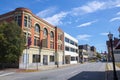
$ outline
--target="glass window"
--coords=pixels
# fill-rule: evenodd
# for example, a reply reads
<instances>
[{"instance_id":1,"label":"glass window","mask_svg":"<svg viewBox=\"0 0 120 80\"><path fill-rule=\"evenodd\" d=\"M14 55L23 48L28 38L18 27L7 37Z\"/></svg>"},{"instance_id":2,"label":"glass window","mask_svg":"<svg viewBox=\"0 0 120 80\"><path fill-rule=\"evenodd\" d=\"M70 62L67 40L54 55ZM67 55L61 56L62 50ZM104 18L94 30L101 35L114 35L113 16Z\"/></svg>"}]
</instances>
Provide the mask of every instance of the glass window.
<instances>
[{"instance_id":1,"label":"glass window","mask_svg":"<svg viewBox=\"0 0 120 80\"><path fill-rule=\"evenodd\" d=\"M31 21L32 23L30 16L28 14L28 26L30 29L31 25Z\"/></svg>"},{"instance_id":2,"label":"glass window","mask_svg":"<svg viewBox=\"0 0 120 80\"><path fill-rule=\"evenodd\" d=\"M50 38L54 38L54 34L51 30L50 37Z\"/></svg>"},{"instance_id":3,"label":"glass window","mask_svg":"<svg viewBox=\"0 0 120 80\"><path fill-rule=\"evenodd\" d=\"M65 42L68 42L69 44L69 39L67 38L65 38Z\"/></svg>"},{"instance_id":4,"label":"glass window","mask_svg":"<svg viewBox=\"0 0 120 80\"><path fill-rule=\"evenodd\" d=\"M46 28L45 27L43 32L44 36L47 36L48 34L48 32Z\"/></svg>"},{"instance_id":5,"label":"glass window","mask_svg":"<svg viewBox=\"0 0 120 80\"><path fill-rule=\"evenodd\" d=\"M54 42L50 42L50 48L53 49L54 49Z\"/></svg>"},{"instance_id":6,"label":"glass window","mask_svg":"<svg viewBox=\"0 0 120 80\"><path fill-rule=\"evenodd\" d=\"M34 54L33 57L33 63L38 62L40 62L40 55L36 54Z\"/></svg>"},{"instance_id":7,"label":"glass window","mask_svg":"<svg viewBox=\"0 0 120 80\"><path fill-rule=\"evenodd\" d=\"M54 62L54 56L52 55L50 55L50 62Z\"/></svg>"},{"instance_id":8,"label":"glass window","mask_svg":"<svg viewBox=\"0 0 120 80\"><path fill-rule=\"evenodd\" d=\"M76 57L71 57L71 61L75 61L76 59Z\"/></svg>"},{"instance_id":9,"label":"glass window","mask_svg":"<svg viewBox=\"0 0 120 80\"><path fill-rule=\"evenodd\" d=\"M78 46L76 42L75 44L76 48Z\"/></svg>"},{"instance_id":10,"label":"glass window","mask_svg":"<svg viewBox=\"0 0 120 80\"><path fill-rule=\"evenodd\" d=\"M74 42L71 40L70 39L70 44L74 45Z\"/></svg>"},{"instance_id":11,"label":"glass window","mask_svg":"<svg viewBox=\"0 0 120 80\"><path fill-rule=\"evenodd\" d=\"M67 51L69 51L69 47L66 46L65 49Z\"/></svg>"},{"instance_id":12,"label":"glass window","mask_svg":"<svg viewBox=\"0 0 120 80\"><path fill-rule=\"evenodd\" d=\"M34 46L39 46L40 45L40 41L39 37L34 37Z\"/></svg>"},{"instance_id":13,"label":"glass window","mask_svg":"<svg viewBox=\"0 0 120 80\"><path fill-rule=\"evenodd\" d=\"M75 52L75 49L74 48L70 48L71 53L72 52Z\"/></svg>"},{"instance_id":14,"label":"glass window","mask_svg":"<svg viewBox=\"0 0 120 80\"><path fill-rule=\"evenodd\" d=\"M18 16L18 25L21 26L22 22L21 16Z\"/></svg>"},{"instance_id":15,"label":"glass window","mask_svg":"<svg viewBox=\"0 0 120 80\"><path fill-rule=\"evenodd\" d=\"M22 23L22 20L21 15L17 15L19 16L15 16L15 20L20 27Z\"/></svg>"},{"instance_id":16,"label":"glass window","mask_svg":"<svg viewBox=\"0 0 120 80\"><path fill-rule=\"evenodd\" d=\"M40 27L37 23L35 26L35 31L39 33L40 33Z\"/></svg>"},{"instance_id":17,"label":"glass window","mask_svg":"<svg viewBox=\"0 0 120 80\"><path fill-rule=\"evenodd\" d=\"M24 26L27 27L27 18L28 17L24 16Z\"/></svg>"}]
</instances>

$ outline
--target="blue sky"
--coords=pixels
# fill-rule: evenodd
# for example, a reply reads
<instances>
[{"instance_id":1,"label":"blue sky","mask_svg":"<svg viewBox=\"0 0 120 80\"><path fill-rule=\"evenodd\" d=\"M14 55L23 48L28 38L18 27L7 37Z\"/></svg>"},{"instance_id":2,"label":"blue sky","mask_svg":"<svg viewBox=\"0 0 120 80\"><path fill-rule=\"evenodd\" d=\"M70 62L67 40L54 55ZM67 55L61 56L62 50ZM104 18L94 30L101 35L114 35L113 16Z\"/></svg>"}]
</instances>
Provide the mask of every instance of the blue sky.
<instances>
[{"instance_id":1,"label":"blue sky","mask_svg":"<svg viewBox=\"0 0 120 80\"><path fill-rule=\"evenodd\" d=\"M10 11L13 10L18 7L23 7L28 8L35 14L41 18L56 26L59 26L62 30L79 40L79 44L88 44L96 47L98 52L105 51L106 49L106 40L108 40L107 34L110 32L114 34L114 37L118 37L119 34L118 29L119 25L120 27L120 0L1 0L0 3L0 14L2 14Z\"/></svg>"}]
</instances>

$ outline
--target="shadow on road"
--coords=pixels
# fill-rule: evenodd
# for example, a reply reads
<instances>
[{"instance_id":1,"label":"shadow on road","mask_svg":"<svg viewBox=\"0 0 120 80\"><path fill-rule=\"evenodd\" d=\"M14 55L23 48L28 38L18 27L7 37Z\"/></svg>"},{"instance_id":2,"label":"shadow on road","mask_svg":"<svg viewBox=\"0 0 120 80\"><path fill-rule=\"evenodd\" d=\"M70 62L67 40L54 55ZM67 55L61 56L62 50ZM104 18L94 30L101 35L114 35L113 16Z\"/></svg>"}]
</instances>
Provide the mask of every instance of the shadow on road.
<instances>
[{"instance_id":1,"label":"shadow on road","mask_svg":"<svg viewBox=\"0 0 120 80\"><path fill-rule=\"evenodd\" d=\"M105 72L91 71L85 71L83 72L82 72L74 76L67 80L106 80L105 77Z\"/></svg>"},{"instance_id":2,"label":"shadow on road","mask_svg":"<svg viewBox=\"0 0 120 80\"><path fill-rule=\"evenodd\" d=\"M107 80L113 80L113 71L107 71ZM120 80L120 71L117 71L117 74L118 80Z\"/></svg>"},{"instance_id":3,"label":"shadow on road","mask_svg":"<svg viewBox=\"0 0 120 80\"><path fill-rule=\"evenodd\" d=\"M113 80L113 71L100 72L98 71L84 71L68 79L69 80ZM120 71L117 71L117 74L118 80L120 80Z\"/></svg>"}]
</instances>

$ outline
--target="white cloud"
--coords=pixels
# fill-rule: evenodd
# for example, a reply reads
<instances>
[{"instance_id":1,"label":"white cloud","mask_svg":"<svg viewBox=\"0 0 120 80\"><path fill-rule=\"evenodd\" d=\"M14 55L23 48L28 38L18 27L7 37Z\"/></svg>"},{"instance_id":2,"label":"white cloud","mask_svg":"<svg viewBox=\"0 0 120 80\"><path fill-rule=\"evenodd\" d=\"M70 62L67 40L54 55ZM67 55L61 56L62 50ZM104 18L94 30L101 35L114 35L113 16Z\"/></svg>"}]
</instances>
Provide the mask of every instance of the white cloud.
<instances>
[{"instance_id":1,"label":"white cloud","mask_svg":"<svg viewBox=\"0 0 120 80\"><path fill-rule=\"evenodd\" d=\"M91 36L92 35L84 34L82 35L78 35L76 38L79 40L83 40L88 41Z\"/></svg>"},{"instance_id":2,"label":"white cloud","mask_svg":"<svg viewBox=\"0 0 120 80\"><path fill-rule=\"evenodd\" d=\"M79 7L73 8L72 13L75 15L79 15L87 13L91 13L101 9L103 9L105 3L104 2L100 2L95 1L91 2L86 5L81 6Z\"/></svg>"},{"instance_id":3,"label":"white cloud","mask_svg":"<svg viewBox=\"0 0 120 80\"><path fill-rule=\"evenodd\" d=\"M76 16L88 13L92 13L98 11L98 10L102 10L116 7L120 7L120 0L114 0L116 1L109 0L108 1L104 2L106 1L102 2L104 1L95 1L89 2L86 4L82 6L78 7L72 9L71 14Z\"/></svg>"},{"instance_id":4,"label":"white cloud","mask_svg":"<svg viewBox=\"0 0 120 80\"><path fill-rule=\"evenodd\" d=\"M57 25L62 24L62 19L67 16L68 12L61 12L59 13L54 15L50 17L45 18L43 19L50 23L54 25Z\"/></svg>"},{"instance_id":5,"label":"white cloud","mask_svg":"<svg viewBox=\"0 0 120 80\"><path fill-rule=\"evenodd\" d=\"M116 7L120 7L120 0L116 0L114 3L115 6L116 4Z\"/></svg>"},{"instance_id":6,"label":"white cloud","mask_svg":"<svg viewBox=\"0 0 120 80\"><path fill-rule=\"evenodd\" d=\"M116 15L120 15L120 11L119 13L118 11Z\"/></svg>"},{"instance_id":7,"label":"white cloud","mask_svg":"<svg viewBox=\"0 0 120 80\"><path fill-rule=\"evenodd\" d=\"M43 18L47 17L54 13L56 10L56 8L55 7L51 7L49 8L44 10L37 13L36 15Z\"/></svg>"},{"instance_id":8,"label":"white cloud","mask_svg":"<svg viewBox=\"0 0 120 80\"><path fill-rule=\"evenodd\" d=\"M110 18L110 22L117 21L115 20L120 20L120 17L116 17L111 19Z\"/></svg>"},{"instance_id":9,"label":"white cloud","mask_svg":"<svg viewBox=\"0 0 120 80\"><path fill-rule=\"evenodd\" d=\"M97 20L93 21L92 21L81 24L76 27L84 27L89 26L97 21Z\"/></svg>"},{"instance_id":10,"label":"white cloud","mask_svg":"<svg viewBox=\"0 0 120 80\"><path fill-rule=\"evenodd\" d=\"M110 33L105 32L104 33L100 33L100 35L106 36Z\"/></svg>"}]
</instances>

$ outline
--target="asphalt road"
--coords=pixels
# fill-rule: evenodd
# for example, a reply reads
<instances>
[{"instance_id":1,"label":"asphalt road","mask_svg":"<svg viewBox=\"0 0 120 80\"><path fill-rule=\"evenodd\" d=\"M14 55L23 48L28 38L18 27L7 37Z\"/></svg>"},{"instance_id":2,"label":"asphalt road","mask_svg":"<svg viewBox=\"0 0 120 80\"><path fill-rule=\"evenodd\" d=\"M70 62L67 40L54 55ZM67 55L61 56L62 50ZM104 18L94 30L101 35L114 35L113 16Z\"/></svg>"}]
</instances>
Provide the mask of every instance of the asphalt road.
<instances>
[{"instance_id":1,"label":"asphalt road","mask_svg":"<svg viewBox=\"0 0 120 80\"><path fill-rule=\"evenodd\" d=\"M105 80L105 63L97 62L99 63L90 63L80 64L76 65L63 68L60 68L52 70L43 71L39 72L23 73L17 73L5 76L0 77L0 80Z\"/></svg>"}]
</instances>

